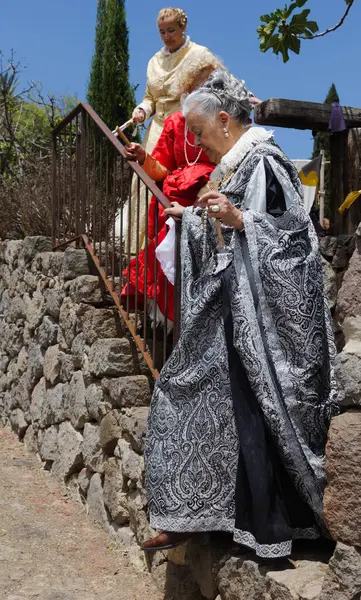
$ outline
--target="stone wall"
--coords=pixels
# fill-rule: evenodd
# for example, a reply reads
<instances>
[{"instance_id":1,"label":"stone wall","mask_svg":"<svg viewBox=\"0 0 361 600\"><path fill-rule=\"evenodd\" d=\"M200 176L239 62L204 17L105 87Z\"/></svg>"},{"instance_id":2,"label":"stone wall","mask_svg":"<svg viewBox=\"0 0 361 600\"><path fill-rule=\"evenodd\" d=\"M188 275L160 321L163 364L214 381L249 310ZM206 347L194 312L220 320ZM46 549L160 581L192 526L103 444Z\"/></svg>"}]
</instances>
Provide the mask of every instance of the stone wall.
<instances>
[{"instance_id":1,"label":"stone wall","mask_svg":"<svg viewBox=\"0 0 361 600\"><path fill-rule=\"evenodd\" d=\"M154 533L149 528L143 481L143 449L152 379L132 340L127 336L116 310L105 305L96 276L92 274L85 251L69 247L63 252L52 253L48 238L30 237L20 241L9 241L0 243L0 417L3 423L11 427L31 450L37 453L44 467L68 486L74 498L86 505L92 519L108 531L112 539L124 549L133 565L140 570L150 569L165 598L176 600L200 600L204 598L230 600L355 600L361 597L361 514L359 499L361 491L361 361L361 237L324 238L321 243L324 260L325 283L331 308L334 314L340 349L336 367L343 391L344 413L332 421L327 450L328 485L325 496L325 517L338 545L297 547L291 560L273 561L256 560L252 554L236 556L229 545L229 540L202 535L167 553L158 552L146 558L138 545Z\"/></svg>"}]
</instances>

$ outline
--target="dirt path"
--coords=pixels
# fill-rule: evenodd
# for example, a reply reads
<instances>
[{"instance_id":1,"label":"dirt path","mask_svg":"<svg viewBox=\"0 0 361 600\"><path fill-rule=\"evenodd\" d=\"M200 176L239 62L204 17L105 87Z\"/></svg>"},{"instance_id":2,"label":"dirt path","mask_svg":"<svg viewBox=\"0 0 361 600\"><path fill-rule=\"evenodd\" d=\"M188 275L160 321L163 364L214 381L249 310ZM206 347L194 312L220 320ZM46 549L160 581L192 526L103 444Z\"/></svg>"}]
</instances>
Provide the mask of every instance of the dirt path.
<instances>
[{"instance_id":1,"label":"dirt path","mask_svg":"<svg viewBox=\"0 0 361 600\"><path fill-rule=\"evenodd\" d=\"M136 573L127 563L126 553L112 547L110 537L91 523L82 507L68 498L65 492L41 466L36 457L26 452L25 448L8 429L0 427L0 600L143 600L161 600L149 575Z\"/></svg>"}]
</instances>

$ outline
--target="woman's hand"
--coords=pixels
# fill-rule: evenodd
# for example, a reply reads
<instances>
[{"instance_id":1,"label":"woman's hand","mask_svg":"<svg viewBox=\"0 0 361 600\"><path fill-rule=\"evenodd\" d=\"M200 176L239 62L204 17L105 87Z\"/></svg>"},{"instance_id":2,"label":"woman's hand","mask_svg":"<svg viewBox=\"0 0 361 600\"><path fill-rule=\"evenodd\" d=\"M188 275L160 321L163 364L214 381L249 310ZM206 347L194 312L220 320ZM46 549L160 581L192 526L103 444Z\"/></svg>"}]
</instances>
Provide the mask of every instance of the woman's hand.
<instances>
[{"instance_id":1,"label":"woman's hand","mask_svg":"<svg viewBox=\"0 0 361 600\"><path fill-rule=\"evenodd\" d=\"M135 108L133 111L132 116L133 122L136 123L142 123L145 121L146 115L144 109L140 108Z\"/></svg>"},{"instance_id":2,"label":"woman's hand","mask_svg":"<svg viewBox=\"0 0 361 600\"><path fill-rule=\"evenodd\" d=\"M241 230L243 229L244 225L241 211L231 204L226 196L215 191L212 191L205 194L198 199L198 204L204 208L208 207L208 216L211 217L221 219L225 224ZM218 206L220 209L216 212L212 212L212 206Z\"/></svg>"},{"instance_id":3,"label":"woman's hand","mask_svg":"<svg viewBox=\"0 0 361 600\"><path fill-rule=\"evenodd\" d=\"M261 100L253 95L251 96L250 97L250 101L253 107L254 106L255 106L263 102L261 101L263 100Z\"/></svg>"},{"instance_id":4,"label":"woman's hand","mask_svg":"<svg viewBox=\"0 0 361 600\"><path fill-rule=\"evenodd\" d=\"M164 212L167 216L182 217L184 209L184 207L177 202L171 202L172 207L170 208L165 209Z\"/></svg>"},{"instance_id":5,"label":"woman's hand","mask_svg":"<svg viewBox=\"0 0 361 600\"><path fill-rule=\"evenodd\" d=\"M127 159L132 161L136 161L141 165L143 165L145 161L146 157L146 153L144 149L140 144L136 143L131 143L131 145L129 146L124 146L124 149L125 155Z\"/></svg>"}]
</instances>

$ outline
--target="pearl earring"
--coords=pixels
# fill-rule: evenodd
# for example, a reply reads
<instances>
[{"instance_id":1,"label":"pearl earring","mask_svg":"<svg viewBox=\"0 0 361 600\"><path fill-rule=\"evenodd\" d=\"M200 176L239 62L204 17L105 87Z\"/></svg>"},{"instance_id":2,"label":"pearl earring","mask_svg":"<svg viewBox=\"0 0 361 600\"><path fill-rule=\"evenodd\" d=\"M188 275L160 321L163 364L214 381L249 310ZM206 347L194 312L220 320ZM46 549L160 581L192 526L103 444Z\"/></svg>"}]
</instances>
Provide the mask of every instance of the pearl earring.
<instances>
[{"instance_id":1,"label":"pearl earring","mask_svg":"<svg viewBox=\"0 0 361 600\"><path fill-rule=\"evenodd\" d=\"M226 138L230 137L229 136L229 134L226 128L224 126L223 130Z\"/></svg>"}]
</instances>

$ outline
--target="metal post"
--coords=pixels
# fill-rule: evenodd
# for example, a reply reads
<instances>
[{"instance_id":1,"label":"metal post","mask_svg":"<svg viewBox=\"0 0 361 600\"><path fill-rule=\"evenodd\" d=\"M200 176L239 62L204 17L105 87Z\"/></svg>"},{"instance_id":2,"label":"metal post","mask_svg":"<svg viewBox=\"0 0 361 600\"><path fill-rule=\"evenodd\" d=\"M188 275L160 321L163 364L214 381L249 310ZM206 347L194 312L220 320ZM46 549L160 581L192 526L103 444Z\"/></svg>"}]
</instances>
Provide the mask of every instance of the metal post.
<instances>
[{"instance_id":1,"label":"metal post","mask_svg":"<svg viewBox=\"0 0 361 600\"><path fill-rule=\"evenodd\" d=\"M325 190L325 154L323 149L320 153L321 155L321 164L320 175L319 198L319 221L322 227L324 222L324 212Z\"/></svg>"}]
</instances>

